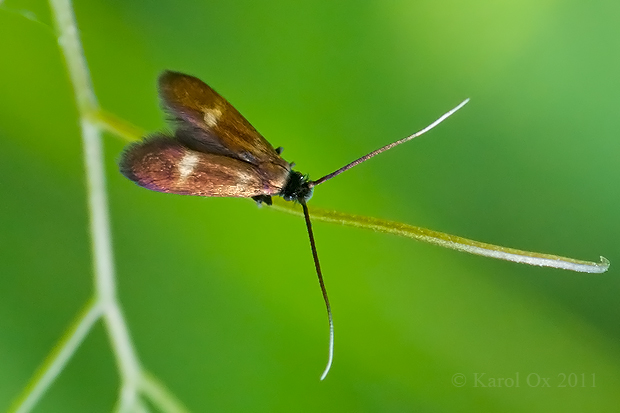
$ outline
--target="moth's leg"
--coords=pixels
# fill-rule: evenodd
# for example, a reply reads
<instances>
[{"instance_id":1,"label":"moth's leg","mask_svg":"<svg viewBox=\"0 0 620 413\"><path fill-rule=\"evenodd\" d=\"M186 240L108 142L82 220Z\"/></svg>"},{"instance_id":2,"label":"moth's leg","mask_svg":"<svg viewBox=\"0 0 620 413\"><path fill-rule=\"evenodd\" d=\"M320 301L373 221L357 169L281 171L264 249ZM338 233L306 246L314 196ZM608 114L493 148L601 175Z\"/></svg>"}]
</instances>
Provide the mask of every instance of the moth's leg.
<instances>
[{"instance_id":1,"label":"moth's leg","mask_svg":"<svg viewBox=\"0 0 620 413\"><path fill-rule=\"evenodd\" d=\"M256 202L259 207L264 203L268 205L272 205L272 199L270 195L258 195L251 198Z\"/></svg>"}]
</instances>

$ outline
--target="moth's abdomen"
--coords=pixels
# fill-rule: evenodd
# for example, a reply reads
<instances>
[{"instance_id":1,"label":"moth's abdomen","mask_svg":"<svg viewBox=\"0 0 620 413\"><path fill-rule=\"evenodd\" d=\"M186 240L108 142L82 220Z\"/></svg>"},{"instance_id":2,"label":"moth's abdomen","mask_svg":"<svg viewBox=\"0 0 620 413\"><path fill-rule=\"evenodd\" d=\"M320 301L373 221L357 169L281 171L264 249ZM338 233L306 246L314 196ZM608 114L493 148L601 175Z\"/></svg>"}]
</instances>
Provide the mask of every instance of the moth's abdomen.
<instances>
[{"instance_id":1,"label":"moth's abdomen","mask_svg":"<svg viewBox=\"0 0 620 413\"><path fill-rule=\"evenodd\" d=\"M154 191L187 195L233 197L250 197L260 195L270 195L278 193L284 185L287 177L286 170L277 175L265 176L264 171L254 165L230 157L197 151L190 149L177 140L161 135L157 135L139 143L129 146L123 154L119 164L121 173L140 186Z\"/></svg>"}]
</instances>

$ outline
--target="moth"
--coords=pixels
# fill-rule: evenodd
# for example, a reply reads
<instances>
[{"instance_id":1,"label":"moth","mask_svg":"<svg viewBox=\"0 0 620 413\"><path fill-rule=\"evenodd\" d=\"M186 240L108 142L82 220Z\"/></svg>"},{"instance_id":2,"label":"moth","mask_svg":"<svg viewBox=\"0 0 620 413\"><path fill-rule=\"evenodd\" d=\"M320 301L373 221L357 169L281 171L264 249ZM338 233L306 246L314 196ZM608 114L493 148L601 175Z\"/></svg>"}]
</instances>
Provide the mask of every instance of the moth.
<instances>
[{"instance_id":1,"label":"moth","mask_svg":"<svg viewBox=\"0 0 620 413\"><path fill-rule=\"evenodd\" d=\"M423 134L433 128L466 104L466 100L417 133L382 147L317 180L310 180L308 176L293 170L293 164L281 158L282 148L274 148L236 109L214 90L196 77L173 71L165 71L159 78L159 93L164 108L173 118L174 134L158 133L145 137L142 141L128 145L120 158L119 167L123 175L140 186L155 191L174 194L213 197L239 197L252 198L259 204L272 205L272 196L280 196L286 200L300 204L303 210L318 280L326 306L329 326L329 351L327 365L320 379L325 378L332 365L334 348L334 328L331 308L321 270L307 204L316 186L377 155Z\"/></svg>"}]
</instances>

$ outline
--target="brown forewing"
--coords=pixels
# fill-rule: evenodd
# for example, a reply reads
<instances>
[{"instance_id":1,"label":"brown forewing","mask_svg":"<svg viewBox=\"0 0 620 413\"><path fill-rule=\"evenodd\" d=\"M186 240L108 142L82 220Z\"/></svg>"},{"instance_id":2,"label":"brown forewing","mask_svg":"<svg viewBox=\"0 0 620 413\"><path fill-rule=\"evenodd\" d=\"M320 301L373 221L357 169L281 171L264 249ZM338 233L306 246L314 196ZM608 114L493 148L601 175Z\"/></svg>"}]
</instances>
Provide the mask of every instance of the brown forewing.
<instances>
[{"instance_id":1,"label":"brown forewing","mask_svg":"<svg viewBox=\"0 0 620 413\"><path fill-rule=\"evenodd\" d=\"M290 166L242 115L220 95L206 84L197 78L177 72L167 71L159 77L160 96L165 107L176 117L181 121L177 131L177 138L198 150L230 156L256 165L272 163L290 171Z\"/></svg>"},{"instance_id":2,"label":"brown forewing","mask_svg":"<svg viewBox=\"0 0 620 413\"><path fill-rule=\"evenodd\" d=\"M189 148L177 140L162 135L158 135L128 147L122 156L120 163L121 173L141 186L154 191L187 195L233 197L250 197L260 195L274 195L280 192L286 181L289 173L280 168L274 171L265 171L247 162L221 155L196 151Z\"/></svg>"}]
</instances>

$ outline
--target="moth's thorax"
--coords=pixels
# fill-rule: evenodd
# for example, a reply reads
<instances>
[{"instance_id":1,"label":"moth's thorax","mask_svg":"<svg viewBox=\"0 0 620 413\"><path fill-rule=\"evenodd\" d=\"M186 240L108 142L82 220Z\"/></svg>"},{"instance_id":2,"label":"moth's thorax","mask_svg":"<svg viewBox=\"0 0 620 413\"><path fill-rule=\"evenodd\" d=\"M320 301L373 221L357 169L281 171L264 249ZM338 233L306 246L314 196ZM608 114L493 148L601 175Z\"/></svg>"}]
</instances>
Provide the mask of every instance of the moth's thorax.
<instances>
[{"instance_id":1,"label":"moth's thorax","mask_svg":"<svg viewBox=\"0 0 620 413\"><path fill-rule=\"evenodd\" d=\"M310 186L307 177L296 171L290 171L287 182L282 190L279 194L282 198L288 201L300 201L307 202L312 196L313 190Z\"/></svg>"}]
</instances>

